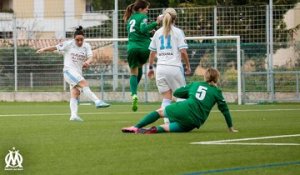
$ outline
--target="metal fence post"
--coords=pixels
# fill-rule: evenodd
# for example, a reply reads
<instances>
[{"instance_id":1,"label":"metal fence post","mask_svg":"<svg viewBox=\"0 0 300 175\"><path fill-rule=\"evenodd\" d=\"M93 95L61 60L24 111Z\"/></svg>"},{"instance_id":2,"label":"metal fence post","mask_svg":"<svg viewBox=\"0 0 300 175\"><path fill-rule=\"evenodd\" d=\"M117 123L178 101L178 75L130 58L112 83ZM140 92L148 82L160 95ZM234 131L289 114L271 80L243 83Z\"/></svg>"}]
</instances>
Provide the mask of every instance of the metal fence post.
<instances>
[{"instance_id":1,"label":"metal fence post","mask_svg":"<svg viewBox=\"0 0 300 175\"><path fill-rule=\"evenodd\" d=\"M114 47L113 48L114 52L113 57L113 91L117 91L116 90L118 87L118 59L119 55L118 50L118 41L114 41L113 44ZM115 8L113 14L113 38L118 38L118 0L115 0Z\"/></svg>"},{"instance_id":2,"label":"metal fence post","mask_svg":"<svg viewBox=\"0 0 300 175\"><path fill-rule=\"evenodd\" d=\"M296 74L296 95L298 99L300 99L299 90L299 71L297 71Z\"/></svg>"},{"instance_id":3,"label":"metal fence post","mask_svg":"<svg viewBox=\"0 0 300 175\"><path fill-rule=\"evenodd\" d=\"M13 35L14 51L14 90L17 91L18 91L18 66L17 51L17 27L16 16L17 15L13 14L13 33L14 31Z\"/></svg>"},{"instance_id":4,"label":"metal fence post","mask_svg":"<svg viewBox=\"0 0 300 175\"><path fill-rule=\"evenodd\" d=\"M242 99L241 101L243 105L245 102L246 96L245 79L245 75L243 70L243 66L245 61L245 54L244 50L241 49L241 65L242 63L241 68L241 73L242 89Z\"/></svg>"},{"instance_id":5,"label":"metal fence post","mask_svg":"<svg viewBox=\"0 0 300 175\"><path fill-rule=\"evenodd\" d=\"M266 49L266 54L267 60L269 63L270 55L270 41L269 37L270 37L269 31L270 33L269 27L270 29L269 22L269 7L270 6L266 5L266 25L265 23L266 27L266 44L267 48ZM271 93L269 92L271 91L270 86L271 88L270 83L269 69L267 69L267 92Z\"/></svg>"},{"instance_id":6,"label":"metal fence post","mask_svg":"<svg viewBox=\"0 0 300 175\"><path fill-rule=\"evenodd\" d=\"M104 84L105 86L104 82L103 71L100 75L100 80L101 94L101 99L104 100Z\"/></svg>"},{"instance_id":7,"label":"metal fence post","mask_svg":"<svg viewBox=\"0 0 300 175\"><path fill-rule=\"evenodd\" d=\"M63 37L61 38L65 39L66 37L66 12L64 9L63 14Z\"/></svg>"},{"instance_id":8,"label":"metal fence post","mask_svg":"<svg viewBox=\"0 0 300 175\"><path fill-rule=\"evenodd\" d=\"M121 101L125 102L125 83L124 72L122 75L122 94L123 100Z\"/></svg>"},{"instance_id":9,"label":"metal fence post","mask_svg":"<svg viewBox=\"0 0 300 175\"><path fill-rule=\"evenodd\" d=\"M30 72L30 88L33 89L33 74L34 73Z\"/></svg>"},{"instance_id":10,"label":"metal fence post","mask_svg":"<svg viewBox=\"0 0 300 175\"><path fill-rule=\"evenodd\" d=\"M270 89L271 93L270 96L270 101L273 102L274 102L274 80L273 63L273 0L269 0L269 33L269 51L270 52L269 55L268 67L270 79Z\"/></svg>"},{"instance_id":11,"label":"metal fence post","mask_svg":"<svg viewBox=\"0 0 300 175\"><path fill-rule=\"evenodd\" d=\"M145 102L148 102L148 86L147 71L147 67L145 64L143 67L144 71L144 75L145 79L144 81L145 89Z\"/></svg>"},{"instance_id":12,"label":"metal fence post","mask_svg":"<svg viewBox=\"0 0 300 175\"><path fill-rule=\"evenodd\" d=\"M214 6L214 36L217 36L217 6ZM215 39L214 42L214 68L217 69L217 39Z\"/></svg>"}]
</instances>

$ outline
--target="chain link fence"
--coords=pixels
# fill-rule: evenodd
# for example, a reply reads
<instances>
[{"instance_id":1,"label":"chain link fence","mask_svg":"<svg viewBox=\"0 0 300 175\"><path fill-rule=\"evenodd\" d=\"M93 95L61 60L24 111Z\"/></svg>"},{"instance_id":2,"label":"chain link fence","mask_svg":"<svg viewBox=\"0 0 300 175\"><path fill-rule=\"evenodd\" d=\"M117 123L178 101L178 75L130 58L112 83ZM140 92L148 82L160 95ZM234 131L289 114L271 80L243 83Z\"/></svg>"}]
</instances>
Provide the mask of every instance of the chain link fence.
<instances>
[{"instance_id":1,"label":"chain link fence","mask_svg":"<svg viewBox=\"0 0 300 175\"><path fill-rule=\"evenodd\" d=\"M300 41L300 33L296 26L300 23L296 18L300 13L300 6L273 6L273 26L270 26L269 6L206 7L182 8L177 8L178 18L175 24L185 31L186 36L220 36L237 35L241 37L241 44L243 99L245 103L273 101L299 101ZM63 12L58 8L56 13L0 13L0 92L24 91L29 92L58 92L70 90L63 81L62 69L63 65L63 58L61 54L56 52L43 54L35 54L37 49L57 44L67 39L71 39L75 28L79 25L83 25L86 38L113 38L113 32L117 33L118 38L127 38L126 26L122 19L124 11L120 10L117 14L110 10L95 12ZM129 90L129 70L126 60L126 52L127 42L121 41L117 42L107 41L97 42L95 41L91 43L97 63L85 72L86 77L90 82L93 89L101 94L106 98L105 94L118 92L122 95L116 101L123 101L127 98ZM217 67L222 73L222 79L220 83L225 92L236 92L237 70L236 54L233 48L237 47L233 41L218 40L203 40L199 41L189 41L189 55L192 67L193 76L187 78L187 82L201 80L204 68L211 66ZM157 92L154 80L149 80L144 77L139 88L140 92ZM158 15L162 13L164 9L149 9L149 21L154 21ZM270 28L273 28L273 43L270 43ZM270 45L272 45L274 52L270 54ZM113 21L115 14L117 20ZM112 81L117 78L117 82ZM145 94L145 102L147 99Z\"/></svg>"}]
</instances>

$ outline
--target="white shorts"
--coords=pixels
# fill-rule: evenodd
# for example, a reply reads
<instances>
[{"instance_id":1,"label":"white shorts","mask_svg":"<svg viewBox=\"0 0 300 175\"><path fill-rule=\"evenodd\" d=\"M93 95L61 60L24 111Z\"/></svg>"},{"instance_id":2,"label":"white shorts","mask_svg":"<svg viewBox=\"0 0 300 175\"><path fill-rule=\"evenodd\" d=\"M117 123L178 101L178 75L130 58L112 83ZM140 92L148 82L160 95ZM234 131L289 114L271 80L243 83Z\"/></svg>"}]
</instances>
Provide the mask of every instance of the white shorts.
<instances>
[{"instance_id":1,"label":"white shorts","mask_svg":"<svg viewBox=\"0 0 300 175\"><path fill-rule=\"evenodd\" d=\"M76 86L80 81L84 80L84 77L79 73L75 71L71 70L64 70L63 72L64 76L64 80L70 85L70 88L72 88Z\"/></svg>"},{"instance_id":2,"label":"white shorts","mask_svg":"<svg viewBox=\"0 0 300 175\"><path fill-rule=\"evenodd\" d=\"M182 67L172 66L162 65L158 65L156 69L156 84L159 92L162 93L163 93L171 89L173 93L177 88L179 88L186 85L183 68Z\"/></svg>"}]
</instances>

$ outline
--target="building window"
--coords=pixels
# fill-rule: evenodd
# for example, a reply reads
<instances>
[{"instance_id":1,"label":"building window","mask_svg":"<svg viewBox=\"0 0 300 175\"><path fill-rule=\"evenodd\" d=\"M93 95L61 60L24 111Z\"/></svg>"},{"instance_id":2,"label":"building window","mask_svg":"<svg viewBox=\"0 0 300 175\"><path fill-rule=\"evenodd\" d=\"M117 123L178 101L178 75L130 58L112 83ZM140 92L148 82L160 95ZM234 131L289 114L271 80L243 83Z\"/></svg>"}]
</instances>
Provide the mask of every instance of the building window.
<instances>
[{"instance_id":1,"label":"building window","mask_svg":"<svg viewBox=\"0 0 300 175\"><path fill-rule=\"evenodd\" d=\"M0 12L11 13L13 13L13 10L11 8L11 2L8 1L10 0L1 0L0 3Z\"/></svg>"},{"instance_id":2,"label":"building window","mask_svg":"<svg viewBox=\"0 0 300 175\"><path fill-rule=\"evenodd\" d=\"M92 1L91 0L87 0L86 3L86 12L92 12L93 10Z\"/></svg>"},{"instance_id":3,"label":"building window","mask_svg":"<svg viewBox=\"0 0 300 175\"><path fill-rule=\"evenodd\" d=\"M13 38L13 32L0 32L0 39L9 39Z\"/></svg>"}]
</instances>

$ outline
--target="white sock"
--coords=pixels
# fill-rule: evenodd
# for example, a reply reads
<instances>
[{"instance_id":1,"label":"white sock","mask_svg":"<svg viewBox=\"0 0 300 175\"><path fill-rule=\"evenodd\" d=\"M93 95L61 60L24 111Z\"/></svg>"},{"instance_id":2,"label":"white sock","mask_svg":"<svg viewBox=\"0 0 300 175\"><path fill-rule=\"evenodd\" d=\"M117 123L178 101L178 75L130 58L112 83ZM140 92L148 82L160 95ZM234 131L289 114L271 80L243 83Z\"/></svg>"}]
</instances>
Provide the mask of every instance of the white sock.
<instances>
[{"instance_id":1,"label":"white sock","mask_svg":"<svg viewBox=\"0 0 300 175\"><path fill-rule=\"evenodd\" d=\"M162 100L161 107L164 108L169 105L171 104L172 100L168 99L163 98L165 99ZM170 122L168 118L162 118L164 119L164 123L167 124L171 123Z\"/></svg>"},{"instance_id":2,"label":"white sock","mask_svg":"<svg viewBox=\"0 0 300 175\"><path fill-rule=\"evenodd\" d=\"M171 104L172 100L163 98L161 105L162 108L164 108L169 105Z\"/></svg>"},{"instance_id":3,"label":"white sock","mask_svg":"<svg viewBox=\"0 0 300 175\"><path fill-rule=\"evenodd\" d=\"M71 116L77 116L78 114L78 100L76 98L72 98L71 97L70 102Z\"/></svg>"},{"instance_id":4,"label":"white sock","mask_svg":"<svg viewBox=\"0 0 300 175\"><path fill-rule=\"evenodd\" d=\"M89 87L83 87L82 90L83 90L83 94L87 97L94 102L98 101L99 99L90 89Z\"/></svg>"}]
</instances>

